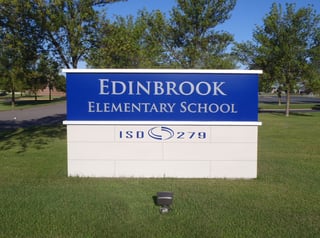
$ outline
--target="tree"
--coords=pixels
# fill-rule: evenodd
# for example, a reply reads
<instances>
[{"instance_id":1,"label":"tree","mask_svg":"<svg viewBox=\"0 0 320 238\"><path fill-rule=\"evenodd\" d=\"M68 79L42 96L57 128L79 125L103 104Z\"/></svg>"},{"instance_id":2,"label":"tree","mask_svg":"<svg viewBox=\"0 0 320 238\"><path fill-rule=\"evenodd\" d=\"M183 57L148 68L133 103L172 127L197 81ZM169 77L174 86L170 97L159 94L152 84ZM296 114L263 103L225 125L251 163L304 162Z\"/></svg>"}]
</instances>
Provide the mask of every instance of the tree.
<instances>
[{"instance_id":1,"label":"tree","mask_svg":"<svg viewBox=\"0 0 320 238\"><path fill-rule=\"evenodd\" d=\"M308 78L310 80L306 80L304 85L305 85L307 91L311 91L316 93L320 93L320 31L319 29L313 34L315 34L313 38L314 38L312 46L309 51L310 55L310 65L309 63L310 68Z\"/></svg>"},{"instance_id":2,"label":"tree","mask_svg":"<svg viewBox=\"0 0 320 238\"><path fill-rule=\"evenodd\" d=\"M6 90L11 92L11 103L13 107L15 103L15 91L23 89L25 82L25 75L37 58L38 51L42 42L42 30L37 23L37 9L34 1L5 0L1 0L0 3L0 45L1 43L0 52L0 67L1 83Z\"/></svg>"},{"instance_id":3,"label":"tree","mask_svg":"<svg viewBox=\"0 0 320 238\"><path fill-rule=\"evenodd\" d=\"M102 19L96 44L91 50L86 60L88 64L92 67L123 68L140 68L157 67L161 64L162 44L163 40L159 38L163 35L161 34L156 34L165 26L164 17L160 11L149 13L144 10L138 12L138 16L135 20L133 16L122 17L118 16L115 21L111 23Z\"/></svg>"},{"instance_id":4,"label":"tree","mask_svg":"<svg viewBox=\"0 0 320 238\"><path fill-rule=\"evenodd\" d=\"M64 0L46 1L38 0L39 8L39 15L41 16L41 20L38 24L42 26L45 33L46 45L52 56L62 65L67 68L77 68L79 62L88 52L96 38L98 18L98 13L94 8L95 5L117 2L123 0L107 0L103 1L87 0L70 0L62 1Z\"/></svg>"},{"instance_id":5,"label":"tree","mask_svg":"<svg viewBox=\"0 0 320 238\"><path fill-rule=\"evenodd\" d=\"M59 64L55 61L50 58L47 54L42 54L39 59L34 66L33 70L30 72L30 76L28 78L28 88L35 96L35 100L37 100L37 93L41 90L45 89L47 86L49 90L49 100L52 100L52 94L51 94L53 89L56 88L57 82L60 79L59 74Z\"/></svg>"},{"instance_id":6,"label":"tree","mask_svg":"<svg viewBox=\"0 0 320 238\"><path fill-rule=\"evenodd\" d=\"M233 37L228 33L215 31L215 27L222 23L230 17L229 13L234 8L236 0L190 0L186 1L178 0L178 6L172 9L170 19L166 19L166 16L159 11L154 11L150 13L144 10L139 12L135 20L131 15L126 18L118 17L114 23L107 22L101 24L97 44L93 47L87 60L89 65L95 67L149 67L158 68L162 67L171 68L235 68L234 59L226 52L227 47L233 42Z\"/></svg>"},{"instance_id":7,"label":"tree","mask_svg":"<svg viewBox=\"0 0 320 238\"><path fill-rule=\"evenodd\" d=\"M35 69L33 70L28 72L24 74L24 77L26 81L25 90L27 90L34 95L34 100L37 101L38 97L38 92L46 87L47 83L46 79L42 77L41 73Z\"/></svg>"},{"instance_id":8,"label":"tree","mask_svg":"<svg viewBox=\"0 0 320 238\"><path fill-rule=\"evenodd\" d=\"M54 85L54 86L57 91L66 92L66 79L64 75L59 75L55 78Z\"/></svg>"},{"instance_id":9,"label":"tree","mask_svg":"<svg viewBox=\"0 0 320 238\"><path fill-rule=\"evenodd\" d=\"M96 47L92 47L89 55L86 60L88 64L94 67L121 68L126 67L138 67L139 62L138 57L138 47L137 43L139 39L137 37L135 33L135 27L133 17L117 17L114 23L109 23L109 21L102 22L97 41Z\"/></svg>"},{"instance_id":10,"label":"tree","mask_svg":"<svg viewBox=\"0 0 320 238\"><path fill-rule=\"evenodd\" d=\"M140 56L141 66L149 68L153 67L154 68L169 67L166 60L167 56L166 45L169 39L168 30L169 25L167 20L165 16L161 11L157 10L150 13L144 11L140 11L136 23L138 27L138 33L140 37L139 41L140 49Z\"/></svg>"},{"instance_id":11,"label":"tree","mask_svg":"<svg viewBox=\"0 0 320 238\"><path fill-rule=\"evenodd\" d=\"M233 41L233 36L226 32L219 32L214 29L219 25L223 23L230 18L230 13L235 6L237 0L177 0L177 6L171 11L170 28L170 33L171 37L166 49L172 62L176 67L189 68L233 68L235 67L229 54L226 53L226 49Z\"/></svg>"},{"instance_id":12,"label":"tree","mask_svg":"<svg viewBox=\"0 0 320 238\"><path fill-rule=\"evenodd\" d=\"M46 80L47 85L46 85L49 89L49 99L51 102L52 98L52 92L54 89L58 89L59 86L60 88L62 83L62 85L64 84L65 86L65 82L64 77L61 83L61 78L59 74L59 64L46 55L45 54L42 58L42 61L40 61L39 70L41 73L43 78L47 79ZM63 91L65 91L65 89L60 90Z\"/></svg>"},{"instance_id":13,"label":"tree","mask_svg":"<svg viewBox=\"0 0 320 238\"><path fill-rule=\"evenodd\" d=\"M319 66L316 62L318 62L319 44L315 37L319 36L320 28L319 22L320 18L311 7L306 7L295 10L295 4L286 4L285 12L281 5L273 4L271 10L263 20L264 26L259 26L255 29L253 34L254 42L249 42L238 44L234 50L235 53L243 63L247 64L252 69L260 68L264 71L262 78L264 85L270 85L274 83L278 83L283 88L286 93L286 116L289 116L290 104L290 95L294 90L298 82L310 82L310 76L314 75Z\"/></svg>"}]
</instances>

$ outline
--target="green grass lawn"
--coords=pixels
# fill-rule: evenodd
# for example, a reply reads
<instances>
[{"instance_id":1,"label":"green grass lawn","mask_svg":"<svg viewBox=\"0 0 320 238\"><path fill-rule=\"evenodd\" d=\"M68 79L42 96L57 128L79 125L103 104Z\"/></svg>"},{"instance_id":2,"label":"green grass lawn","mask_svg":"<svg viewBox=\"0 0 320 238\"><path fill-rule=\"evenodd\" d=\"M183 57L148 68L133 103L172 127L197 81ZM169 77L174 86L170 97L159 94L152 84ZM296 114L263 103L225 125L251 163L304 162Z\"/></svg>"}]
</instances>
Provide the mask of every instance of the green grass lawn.
<instances>
[{"instance_id":1,"label":"green grass lawn","mask_svg":"<svg viewBox=\"0 0 320 238\"><path fill-rule=\"evenodd\" d=\"M51 99L50 101L48 96L39 96L37 100L34 99L34 97L26 96L21 97L17 96L16 100L15 109L22 109L31 108L37 106L43 106L54 103L63 101L64 99L65 101L65 97L52 97L52 101ZM12 110L11 101L11 99L7 96L3 97L0 97L0 111L11 110Z\"/></svg>"},{"instance_id":2,"label":"green grass lawn","mask_svg":"<svg viewBox=\"0 0 320 238\"><path fill-rule=\"evenodd\" d=\"M128 179L67 178L66 139L65 127L61 125L4 131L0 130L0 237L149 237L300 237L320 237L320 113L293 115L287 118L281 114L260 114L260 120L264 123L259 129L259 141L258 178L253 180L195 179ZM153 199L157 191L169 190L174 192L174 201L173 210L167 214L161 214Z\"/></svg>"},{"instance_id":3,"label":"green grass lawn","mask_svg":"<svg viewBox=\"0 0 320 238\"><path fill-rule=\"evenodd\" d=\"M290 109L309 109L320 110L320 105L318 104L312 103L308 104L304 103L302 104L290 104ZM286 107L286 105L287 104L283 103L280 105L279 105L276 103L269 103L271 104L263 103L259 103L259 109L283 109L283 111Z\"/></svg>"}]
</instances>

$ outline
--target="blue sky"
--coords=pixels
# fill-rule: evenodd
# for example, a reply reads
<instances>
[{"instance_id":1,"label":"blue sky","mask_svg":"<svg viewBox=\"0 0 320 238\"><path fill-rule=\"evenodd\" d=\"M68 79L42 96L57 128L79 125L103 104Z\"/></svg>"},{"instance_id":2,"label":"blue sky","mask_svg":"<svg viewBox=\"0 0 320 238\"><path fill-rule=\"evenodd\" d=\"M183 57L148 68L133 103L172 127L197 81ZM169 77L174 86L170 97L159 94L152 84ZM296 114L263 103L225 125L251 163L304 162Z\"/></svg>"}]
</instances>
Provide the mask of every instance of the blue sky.
<instances>
[{"instance_id":1,"label":"blue sky","mask_svg":"<svg viewBox=\"0 0 320 238\"><path fill-rule=\"evenodd\" d=\"M297 6L297 8L304 6L313 5L319 15L320 13L320 0L237 0L237 5L231 13L232 14L231 18L222 25L220 25L218 29L222 29L234 35L236 41L240 42L252 39L252 32L256 25L262 25L262 20L265 15L269 12L273 2L279 3L285 6L285 3L295 3ZM156 10L158 9L167 14L176 4L176 0L128 0L125 2L120 2L107 5L107 12L108 16L116 15L120 15L124 16L129 15L135 15L137 11L145 8L149 11Z\"/></svg>"}]
</instances>

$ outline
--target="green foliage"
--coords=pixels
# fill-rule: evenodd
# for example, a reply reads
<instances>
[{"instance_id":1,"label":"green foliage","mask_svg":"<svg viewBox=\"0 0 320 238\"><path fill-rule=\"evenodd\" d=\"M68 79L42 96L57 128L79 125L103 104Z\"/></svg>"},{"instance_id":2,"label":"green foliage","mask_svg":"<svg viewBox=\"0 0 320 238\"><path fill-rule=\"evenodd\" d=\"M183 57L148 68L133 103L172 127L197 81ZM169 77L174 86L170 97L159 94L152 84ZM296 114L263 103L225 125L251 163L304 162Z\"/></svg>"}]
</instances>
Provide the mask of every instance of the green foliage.
<instances>
[{"instance_id":1,"label":"green foliage","mask_svg":"<svg viewBox=\"0 0 320 238\"><path fill-rule=\"evenodd\" d=\"M12 93L12 106L15 102L15 91L23 89L25 82L24 74L29 70L32 64L36 61L38 50L42 42L42 28L36 23L38 18L37 9L34 5L35 1L22 1L14 0L16 1L0 0L0 25L1 29L0 36L0 74L1 84L4 89Z\"/></svg>"},{"instance_id":2,"label":"green foliage","mask_svg":"<svg viewBox=\"0 0 320 238\"><path fill-rule=\"evenodd\" d=\"M314 32L313 43L312 48L311 46L309 51L310 55L310 60L308 80L304 81L306 88L308 91L312 91L316 93L320 93L320 30L318 30Z\"/></svg>"},{"instance_id":3,"label":"green foliage","mask_svg":"<svg viewBox=\"0 0 320 238\"><path fill-rule=\"evenodd\" d=\"M99 46L92 49L87 61L92 67L115 68L130 67L135 68L139 63L139 59L138 42L139 38L136 34L136 27L134 26L134 22L133 17L118 17L112 25L107 22L101 24L102 26L100 30L98 40L100 42L95 44Z\"/></svg>"},{"instance_id":4,"label":"green foliage","mask_svg":"<svg viewBox=\"0 0 320 238\"><path fill-rule=\"evenodd\" d=\"M160 11L156 11L149 13L144 10L139 12L136 20L131 16L125 17L119 17L112 23L106 21L101 24L98 40L92 49L87 59L88 64L92 67L139 68L163 67L168 68L235 68L234 60L226 51L227 47L233 42L233 38L229 33L223 32L218 32L213 29L218 25L222 23L230 17L230 11L235 7L235 0L226 0L222 1L212 0L208 1L202 0L193 1L178 1L178 6L172 9L169 20Z\"/></svg>"},{"instance_id":5,"label":"green foliage","mask_svg":"<svg viewBox=\"0 0 320 238\"><path fill-rule=\"evenodd\" d=\"M62 77L58 75L59 67L63 65L67 68L76 68L79 62L87 52L96 38L96 26L98 22L98 12L94 10L93 6L116 1L100 1L86 0L76 1L72 0L64 1L51 1L33 0L29 1L11 0L0 0L0 83L1 89L11 92L12 107L15 103L15 92L28 90L34 93L36 99L38 90L48 86L51 92L53 87L65 90L65 85ZM46 54L45 58L42 57Z\"/></svg>"},{"instance_id":6,"label":"green foliage","mask_svg":"<svg viewBox=\"0 0 320 238\"><path fill-rule=\"evenodd\" d=\"M263 124L259 129L258 166L258 178L254 180L192 179L139 179L127 178L113 179L91 178L67 178L66 137L65 126L59 125L0 131L0 237L16 237L271 237L319 237L320 207L320 178L318 174L320 167L319 158L320 150L318 142L320 124L320 113L294 115L288 119L275 114L263 114L259 116ZM153 199L157 191L169 190L174 192L173 210L167 214L161 215Z\"/></svg>"},{"instance_id":7,"label":"green foliage","mask_svg":"<svg viewBox=\"0 0 320 238\"><path fill-rule=\"evenodd\" d=\"M66 92L66 80L65 76L61 75L59 75L56 79L55 77L53 84L56 90L63 92Z\"/></svg>"},{"instance_id":8,"label":"green foliage","mask_svg":"<svg viewBox=\"0 0 320 238\"><path fill-rule=\"evenodd\" d=\"M155 11L151 13L144 11L140 11L138 15L137 21L137 25L139 26L141 37L139 42L140 46L140 55L141 61L144 67L149 68L156 67L154 68L163 67L169 68L166 59L167 57L166 46L165 46L168 40L168 24L165 15L159 11Z\"/></svg>"},{"instance_id":9,"label":"green foliage","mask_svg":"<svg viewBox=\"0 0 320 238\"><path fill-rule=\"evenodd\" d=\"M46 54L42 54L38 63L36 70L38 72L39 76L43 81L44 79L44 85L49 88L49 100L51 100L51 94L52 90L57 89L64 92L66 91L65 88L66 88L65 84L65 77L61 75L59 75L59 68L60 70L59 64L47 55Z\"/></svg>"},{"instance_id":10,"label":"green foliage","mask_svg":"<svg viewBox=\"0 0 320 238\"><path fill-rule=\"evenodd\" d=\"M236 45L235 53L243 63L247 64L249 68L254 69L258 68L264 71L262 78L264 87L268 87L275 82L282 86L287 93L287 115L289 115L290 93L294 91L298 82L303 82L316 90L316 84L309 83L319 81L315 76L319 70L319 45L320 23L320 16L316 14L312 7L301 8L296 11L295 4L286 4L285 11L281 5L273 4L271 10L264 19L264 25L256 28L253 35L254 39L254 43L248 42Z\"/></svg>"},{"instance_id":11,"label":"green foliage","mask_svg":"<svg viewBox=\"0 0 320 238\"><path fill-rule=\"evenodd\" d=\"M40 73L36 71L31 71L33 72L29 72L27 76L25 73L24 77L26 80L26 88L29 92L33 94L35 98L36 101L37 99L38 94L37 96L39 90L42 90L46 88L47 84L47 82L45 78L41 76L41 74Z\"/></svg>"},{"instance_id":12,"label":"green foliage","mask_svg":"<svg viewBox=\"0 0 320 238\"><path fill-rule=\"evenodd\" d=\"M95 32L97 21L97 13L93 8L93 1L85 0L76 1L72 0L63 1L58 0L58 1L40 1L39 15L41 15L41 20L40 24L42 25L45 32L45 41L46 39L48 49L55 58L66 68L77 68L78 62L86 53L91 46L91 42L95 37Z\"/></svg>"},{"instance_id":13,"label":"green foliage","mask_svg":"<svg viewBox=\"0 0 320 238\"><path fill-rule=\"evenodd\" d=\"M171 12L170 27L170 37L171 35L170 47L171 51L169 51L170 57L174 60L176 64L183 68L233 68L235 67L233 62L229 55L225 53L226 49L233 41L233 36L226 32L219 32L215 31L215 27L229 19L231 10L235 7L236 1L234 0L226 0L222 1L214 0L190 0L186 1L178 0L177 5Z\"/></svg>"},{"instance_id":14,"label":"green foliage","mask_svg":"<svg viewBox=\"0 0 320 238\"><path fill-rule=\"evenodd\" d=\"M118 16L112 24L108 21L102 22L98 38L95 47L92 48L89 55L86 60L91 67L114 68L140 68L157 67L160 63L162 50L161 45L162 39L159 38L163 35L157 33L162 31L165 26L164 17L161 12L157 11L150 13L143 10L139 12L137 17L135 20L132 16L124 17Z\"/></svg>"}]
</instances>

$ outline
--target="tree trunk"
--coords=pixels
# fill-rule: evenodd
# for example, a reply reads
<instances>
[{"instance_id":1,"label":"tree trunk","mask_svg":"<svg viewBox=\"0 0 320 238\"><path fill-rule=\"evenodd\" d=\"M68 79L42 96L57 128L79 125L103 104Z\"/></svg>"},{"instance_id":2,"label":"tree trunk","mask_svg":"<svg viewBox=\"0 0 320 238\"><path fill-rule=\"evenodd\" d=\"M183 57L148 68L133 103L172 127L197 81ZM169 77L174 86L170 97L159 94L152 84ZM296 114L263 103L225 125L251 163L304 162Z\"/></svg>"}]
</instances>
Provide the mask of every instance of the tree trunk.
<instances>
[{"instance_id":1,"label":"tree trunk","mask_svg":"<svg viewBox=\"0 0 320 238\"><path fill-rule=\"evenodd\" d=\"M53 100L52 99L52 90L50 86L49 88L49 101Z\"/></svg>"},{"instance_id":2,"label":"tree trunk","mask_svg":"<svg viewBox=\"0 0 320 238\"><path fill-rule=\"evenodd\" d=\"M282 105L281 104L281 92L282 91L278 92L278 106Z\"/></svg>"},{"instance_id":3,"label":"tree trunk","mask_svg":"<svg viewBox=\"0 0 320 238\"><path fill-rule=\"evenodd\" d=\"M291 90L287 89L286 98L286 108L285 113L286 117L289 117L290 111L290 91Z\"/></svg>"},{"instance_id":4,"label":"tree trunk","mask_svg":"<svg viewBox=\"0 0 320 238\"><path fill-rule=\"evenodd\" d=\"M14 108L15 106L15 92L16 91L12 90L11 97L11 107Z\"/></svg>"}]
</instances>

